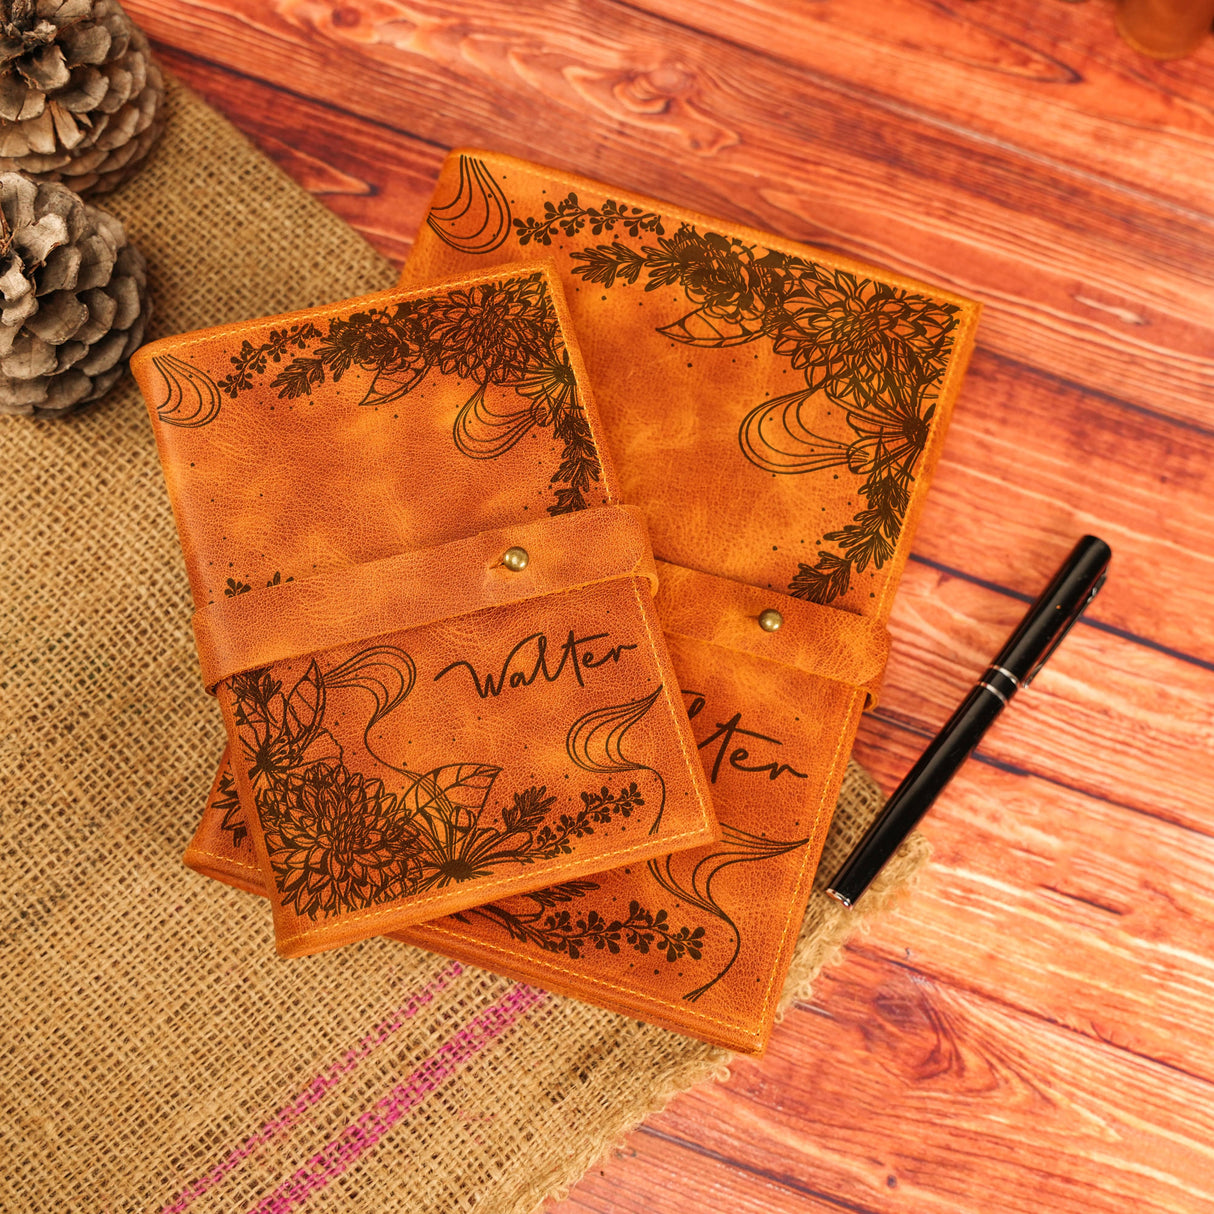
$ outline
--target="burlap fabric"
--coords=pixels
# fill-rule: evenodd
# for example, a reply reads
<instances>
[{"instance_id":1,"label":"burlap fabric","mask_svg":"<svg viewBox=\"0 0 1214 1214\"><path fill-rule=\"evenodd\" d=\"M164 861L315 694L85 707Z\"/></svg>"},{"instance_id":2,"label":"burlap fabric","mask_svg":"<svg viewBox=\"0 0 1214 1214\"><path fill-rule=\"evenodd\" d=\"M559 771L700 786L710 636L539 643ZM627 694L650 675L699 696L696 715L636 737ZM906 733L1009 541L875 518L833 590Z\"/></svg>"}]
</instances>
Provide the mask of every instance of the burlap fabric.
<instances>
[{"instance_id":1,"label":"burlap fabric","mask_svg":"<svg viewBox=\"0 0 1214 1214\"><path fill-rule=\"evenodd\" d=\"M202 693L188 624L191 599L144 407L128 380L102 404L68 422L1 419L3 509L0 552L0 1209L7 1211L358 1211L381 1214L475 1210L525 1213L570 1184L625 1132L679 1091L721 1072L729 1057L718 1049L381 939L291 963L276 958L266 903L189 872L180 863L220 752L224 732L215 704ZM396 275L362 240L276 170L198 99L170 81L168 131L143 172L108 200L149 260L157 312L152 336L320 303L390 284ZM816 893L800 939L786 999L800 992L858 921ZM875 786L853 766L822 864L830 872L880 803ZM914 840L866 903L871 914L922 860L926 847Z\"/></svg>"}]
</instances>

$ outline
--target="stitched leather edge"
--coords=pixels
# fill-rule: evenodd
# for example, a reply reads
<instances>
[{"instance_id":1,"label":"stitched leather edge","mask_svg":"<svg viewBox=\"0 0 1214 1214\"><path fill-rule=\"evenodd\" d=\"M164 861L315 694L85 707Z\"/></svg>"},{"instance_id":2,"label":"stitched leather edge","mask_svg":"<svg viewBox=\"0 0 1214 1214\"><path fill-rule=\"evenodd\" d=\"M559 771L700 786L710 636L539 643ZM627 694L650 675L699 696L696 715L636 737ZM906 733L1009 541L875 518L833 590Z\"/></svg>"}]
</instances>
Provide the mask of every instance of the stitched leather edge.
<instances>
[{"instance_id":1,"label":"stitched leather edge","mask_svg":"<svg viewBox=\"0 0 1214 1214\"><path fill-rule=\"evenodd\" d=\"M647 578L656 594L657 577L643 515L634 506L608 505L483 532L430 548L416 550L219 600L196 611L192 619L205 688L213 694L218 684L234 674L370 638L422 626L486 609L619 579ZM514 546L524 547L531 557L525 569L515 572L501 565L502 553ZM604 551L603 532L611 534L610 551Z\"/></svg>"},{"instance_id":2,"label":"stitched leather edge","mask_svg":"<svg viewBox=\"0 0 1214 1214\"><path fill-rule=\"evenodd\" d=\"M889 633L881 621L659 561L658 615L664 632L742 653L862 690L866 693L866 709L875 706L889 651ZM785 619L777 632L766 632L758 626L758 615L767 608L776 608Z\"/></svg>"}]
</instances>

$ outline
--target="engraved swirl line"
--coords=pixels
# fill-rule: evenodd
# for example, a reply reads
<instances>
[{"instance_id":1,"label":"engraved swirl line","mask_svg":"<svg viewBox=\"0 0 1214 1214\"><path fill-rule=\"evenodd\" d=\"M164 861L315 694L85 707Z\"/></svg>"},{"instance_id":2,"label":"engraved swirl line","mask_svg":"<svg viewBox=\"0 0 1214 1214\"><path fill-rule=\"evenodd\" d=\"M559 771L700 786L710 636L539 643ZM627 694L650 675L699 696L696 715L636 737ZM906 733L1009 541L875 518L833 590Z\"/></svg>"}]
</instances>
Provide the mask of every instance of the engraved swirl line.
<instances>
[{"instance_id":1,"label":"engraved swirl line","mask_svg":"<svg viewBox=\"0 0 1214 1214\"><path fill-rule=\"evenodd\" d=\"M476 158L461 154L459 160L459 177L456 195L450 202L433 205L427 218L427 224L444 242L460 251L473 254L484 254L496 249L505 241L510 229L511 212L508 200L482 161Z\"/></svg>"},{"instance_id":2,"label":"engraved swirl line","mask_svg":"<svg viewBox=\"0 0 1214 1214\"><path fill-rule=\"evenodd\" d=\"M195 428L207 425L219 415L222 397L217 385L204 371L170 354L163 354L152 357L152 365L164 380L167 390L166 400L157 407L157 416L163 423L184 428Z\"/></svg>"}]
</instances>

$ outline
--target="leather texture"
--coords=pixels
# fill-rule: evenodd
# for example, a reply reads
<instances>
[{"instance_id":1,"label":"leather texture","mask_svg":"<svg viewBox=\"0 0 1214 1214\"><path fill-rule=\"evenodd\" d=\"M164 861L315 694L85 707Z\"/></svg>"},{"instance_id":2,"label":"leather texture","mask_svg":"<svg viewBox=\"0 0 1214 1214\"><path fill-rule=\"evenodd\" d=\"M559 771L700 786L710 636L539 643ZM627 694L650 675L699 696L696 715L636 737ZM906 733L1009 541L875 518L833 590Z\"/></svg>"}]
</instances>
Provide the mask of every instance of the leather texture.
<instances>
[{"instance_id":1,"label":"leather texture","mask_svg":"<svg viewBox=\"0 0 1214 1214\"><path fill-rule=\"evenodd\" d=\"M659 561L661 588L659 614L665 634L750 656L863 691L863 708L875 707L889 651L889 633L883 622L716 577ZM783 621L774 632L756 626L764 611L778 609Z\"/></svg>"},{"instance_id":2,"label":"leather texture","mask_svg":"<svg viewBox=\"0 0 1214 1214\"><path fill-rule=\"evenodd\" d=\"M885 624L973 342L979 305L864 265L561 172L493 153L452 152L401 282L418 284L492 261L553 265L563 283L621 480L623 498L644 510L659 565L659 613L723 832L720 842L410 927L400 938L744 1052L760 1053L767 1040L861 712L876 701L888 647ZM186 860L201 871L241 885L239 825L218 783ZM757 619L768 608L784 617L779 631L764 632Z\"/></svg>"},{"instance_id":3,"label":"leather texture","mask_svg":"<svg viewBox=\"0 0 1214 1214\"><path fill-rule=\"evenodd\" d=\"M234 674L335 647L352 637L368 639L468 615L482 609L523 602L623 579L646 578L652 595L658 592L657 574L643 517L635 507L606 506L479 533L446 544L329 571L306 578L216 600L195 613L193 624L204 684L209 691ZM501 555L514 546L536 555L521 571L504 567Z\"/></svg>"},{"instance_id":4,"label":"leather texture","mask_svg":"<svg viewBox=\"0 0 1214 1214\"><path fill-rule=\"evenodd\" d=\"M284 956L303 955L623 863L641 862L717 837L705 782L655 615L653 563L641 516L617 504L597 418L550 270L523 267L477 275L429 291L399 291L156 342L137 353L132 367L147 399L193 589L204 679L219 698L235 762L232 785L254 863L273 902L276 942ZM509 550L525 551L529 559L510 565Z\"/></svg>"}]
</instances>

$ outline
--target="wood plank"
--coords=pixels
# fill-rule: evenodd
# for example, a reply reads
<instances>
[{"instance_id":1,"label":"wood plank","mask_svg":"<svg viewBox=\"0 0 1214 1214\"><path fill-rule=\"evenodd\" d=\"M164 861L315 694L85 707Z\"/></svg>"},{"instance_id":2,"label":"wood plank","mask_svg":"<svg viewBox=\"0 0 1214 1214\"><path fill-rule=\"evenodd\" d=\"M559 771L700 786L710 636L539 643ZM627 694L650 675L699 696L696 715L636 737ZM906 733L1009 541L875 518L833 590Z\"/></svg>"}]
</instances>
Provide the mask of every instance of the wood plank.
<instances>
[{"instance_id":1,"label":"wood plank","mask_svg":"<svg viewBox=\"0 0 1214 1214\"><path fill-rule=\"evenodd\" d=\"M510 5L412 6L407 13L350 3L336 22L314 5L290 4L271 11L251 0L209 0L168 16L162 4L141 0L133 10L159 40L207 47L210 54L288 89L303 77L324 101L437 144L488 143L861 256L992 302L981 340L1010 358L1047 363L1061 376L1172 415L1206 421L1214 370L1214 259L1207 220L1173 212L1089 176L1061 173L1044 161L943 126L932 128L860 94L842 93L810 73L720 44L604 0Z\"/></svg>"},{"instance_id":2,"label":"wood plank","mask_svg":"<svg viewBox=\"0 0 1214 1214\"><path fill-rule=\"evenodd\" d=\"M445 151L391 130L375 126L351 114L280 89L171 46L156 43L155 50L168 68L234 124L287 174L355 228L387 258L402 265L412 245L413 235L423 219Z\"/></svg>"},{"instance_id":3,"label":"wood plank","mask_svg":"<svg viewBox=\"0 0 1214 1214\"><path fill-rule=\"evenodd\" d=\"M1214 437L1191 431L1180 435L1164 418L1126 410L1108 398L1088 395L1043 373L980 351L974 360L915 549L935 560L1031 595L1049 577L1058 547L1087 529L1106 535L1118 553L1114 577L1092 609L1094 618L1209 661L1214 659L1214 620L1205 609L1208 585L1214 585L1214 554L1205 538L1214 530ZM390 258L403 259L425 208L442 155L441 150L170 50L165 56L170 67L238 122L284 169L350 221ZM1069 454L1082 442L1085 456L1080 477ZM309 133L306 153L298 145L301 130ZM1158 585L1171 588L1161 601Z\"/></svg>"},{"instance_id":4,"label":"wood plank","mask_svg":"<svg viewBox=\"0 0 1214 1214\"><path fill-rule=\"evenodd\" d=\"M857 0L789 6L779 0L701 0L692 7L674 0L628 0L628 4L828 78L843 88L860 86L926 121L951 126L962 120L968 130L1053 160L1063 172L1099 174L1132 191L1145 190L1206 215L1209 210L1210 159L1214 156L1214 40L1185 60L1158 63L1136 53L1116 34L1109 3L975 5L964 0Z\"/></svg>"},{"instance_id":5,"label":"wood plank","mask_svg":"<svg viewBox=\"0 0 1214 1214\"><path fill-rule=\"evenodd\" d=\"M864 1209L851 1203L842 1203L789 1177L757 1169L744 1169L736 1162L669 1135L647 1124L584 1176L566 1200L546 1207L546 1214L654 1214L658 1208L679 1211L702 1210L707 1212L728 1211L732 1214L839 1214L839 1210L856 1211Z\"/></svg>"},{"instance_id":6,"label":"wood plank","mask_svg":"<svg viewBox=\"0 0 1214 1214\"><path fill-rule=\"evenodd\" d=\"M1214 565L1214 434L1187 432L1159 416L1129 410L1105 397L1085 393L1040 373L979 350L971 365L913 547L918 555L1033 598L1043 588L1072 543L1087 531L1101 535L1115 551L1109 579L1086 616L1208 662L1214 661L1214 616L1209 607Z\"/></svg>"},{"instance_id":7,"label":"wood plank","mask_svg":"<svg viewBox=\"0 0 1214 1214\"><path fill-rule=\"evenodd\" d=\"M656 1130L756 1172L788 1178L812 1191L829 1194L841 1209L960 1214L1081 1214L1189 1214L1214 1208L1214 1087L924 977L912 970L849 948L844 962L819 978L811 1010L796 1010L780 1025L762 1062L735 1061L730 1083L692 1090L648 1123Z\"/></svg>"},{"instance_id":8,"label":"wood plank","mask_svg":"<svg viewBox=\"0 0 1214 1214\"><path fill-rule=\"evenodd\" d=\"M1214 671L1129 641L1080 622L1027 693L1018 699L986 735L982 750L991 758L1205 834L1214 834L1214 723L1208 707L1214 700ZM912 561L908 566L890 620L892 647L877 715L932 735L941 727L1024 613L1024 603L997 591Z\"/></svg>"},{"instance_id":9,"label":"wood plank","mask_svg":"<svg viewBox=\"0 0 1214 1214\"><path fill-rule=\"evenodd\" d=\"M882 917L857 948L896 961L908 960L922 974L1087 1036L1214 1082L1214 893L1208 876L1214 869L1214 838L1059 787L1034 776L1009 772L973 759L935 804L923 827L934 847L933 863L895 915ZM893 788L921 751L924 739L868 716L855 754L886 788Z\"/></svg>"}]
</instances>

